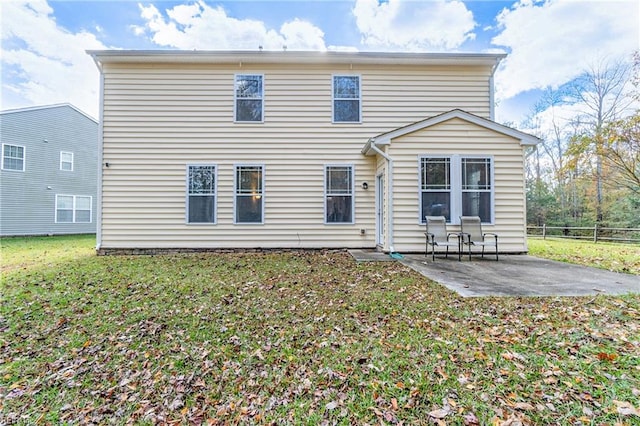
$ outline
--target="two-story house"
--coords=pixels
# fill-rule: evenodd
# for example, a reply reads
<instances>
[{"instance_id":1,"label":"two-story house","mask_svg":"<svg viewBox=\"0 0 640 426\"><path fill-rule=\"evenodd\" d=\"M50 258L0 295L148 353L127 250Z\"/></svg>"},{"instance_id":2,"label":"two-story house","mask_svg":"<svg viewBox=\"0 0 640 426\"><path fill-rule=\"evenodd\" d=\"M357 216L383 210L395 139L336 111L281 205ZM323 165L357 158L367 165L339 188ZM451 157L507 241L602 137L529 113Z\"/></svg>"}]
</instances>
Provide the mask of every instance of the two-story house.
<instances>
[{"instance_id":1,"label":"two-story house","mask_svg":"<svg viewBox=\"0 0 640 426\"><path fill-rule=\"evenodd\" d=\"M452 229L457 229L460 215L479 215L488 231L499 233L503 252L526 252L524 169L524 147L539 142L534 137L493 122L493 73L503 54L441 54L308 52L90 51L101 72L102 165L99 184L98 251L105 253L126 249L144 250L239 248L377 248L384 251L415 252L424 250L424 216L445 214Z\"/></svg>"},{"instance_id":2,"label":"two-story house","mask_svg":"<svg viewBox=\"0 0 640 426\"><path fill-rule=\"evenodd\" d=\"M99 165L98 122L69 103L0 111L0 138L2 153L0 172L0 236L34 235L81 234L96 232L97 178Z\"/></svg>"}]
</instances>

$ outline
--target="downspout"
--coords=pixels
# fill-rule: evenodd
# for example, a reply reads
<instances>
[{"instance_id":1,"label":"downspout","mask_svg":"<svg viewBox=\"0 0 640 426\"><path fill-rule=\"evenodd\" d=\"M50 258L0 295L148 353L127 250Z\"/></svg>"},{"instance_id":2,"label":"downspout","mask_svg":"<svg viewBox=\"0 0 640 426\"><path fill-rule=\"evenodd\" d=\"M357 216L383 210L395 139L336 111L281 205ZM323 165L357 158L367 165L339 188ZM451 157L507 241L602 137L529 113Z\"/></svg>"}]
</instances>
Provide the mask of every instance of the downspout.
<instances>
[{"instance_id":1,"label":"downspout","mask_svg":"<svg viewBox=\"0 0 640 426\"><path fill-rule=\"evenodd\" d=\"M393 227L393 160L391 157L381 150L376 146L375 138L370 138L370 146L372 150L383 157L387 162L387 167L389 179L388 190L388 214L386 215L387 223L388 236L389 250L390 254L394 252L393 241L394 238Z\"/></svg>"},{"instance_id":2,"label":"downspout","mask_svg":"<svg viewBox=\"0 0 640 426\"><path fill-rule=\"evenodd\" d=\"M103 204L102 200L103 194L103 174L104 170L103 166L104 162L104 129L103 125L104 121L104 107L103 109L104 101L104 75L100 69L99 118L99 133L98 137L99 149L98 153L99 159L98 164L97 195L96 228L96 251L100 251L102 244L102 210Z\"/></svg>"},{"instance_id":3,"label":"downspout","mask_svg":"<svg viewBox=\"0 0 640 426\"><path fill-rule=\"evenodd\" d=\"M103 125L104 121L104 76L101 64L95 54L91 54L92 58L98 69L100 74L99 111L98 146L98 160L97 182L96 225L96 250L98 253L102 245L102 191L104 164L104 129Z\"/></svg>"}]
</instances>

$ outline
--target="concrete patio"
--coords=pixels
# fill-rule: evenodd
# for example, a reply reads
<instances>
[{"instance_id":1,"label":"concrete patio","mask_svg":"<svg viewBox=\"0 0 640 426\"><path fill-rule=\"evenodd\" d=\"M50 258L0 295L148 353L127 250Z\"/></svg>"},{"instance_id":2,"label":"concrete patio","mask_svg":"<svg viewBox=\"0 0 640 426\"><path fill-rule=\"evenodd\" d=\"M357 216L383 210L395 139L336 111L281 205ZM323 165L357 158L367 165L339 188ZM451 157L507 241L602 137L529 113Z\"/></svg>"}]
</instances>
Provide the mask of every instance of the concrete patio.
<instances>
[{"instance_id":1,"label":"concrete patio","mask_svg":"<svg viewBox=\"0 0 640 426\"><path fill-rule=\"evenodd\" d=\"M617 273L595 268L570 264L523 255L502 255L497 263L491 255L484 259L474 256L470 262L467 257L459 262L456 254L447 258L437 256L435 262L421 254L409 254L402 257L399 261L430 279L439 283L465 297L496 296L562 296L613 295L632 293L640 293L640 276ZM394 260L387 254L371 251L349 250L356 260L365 261Z\"/></svg>"}]
</instances>

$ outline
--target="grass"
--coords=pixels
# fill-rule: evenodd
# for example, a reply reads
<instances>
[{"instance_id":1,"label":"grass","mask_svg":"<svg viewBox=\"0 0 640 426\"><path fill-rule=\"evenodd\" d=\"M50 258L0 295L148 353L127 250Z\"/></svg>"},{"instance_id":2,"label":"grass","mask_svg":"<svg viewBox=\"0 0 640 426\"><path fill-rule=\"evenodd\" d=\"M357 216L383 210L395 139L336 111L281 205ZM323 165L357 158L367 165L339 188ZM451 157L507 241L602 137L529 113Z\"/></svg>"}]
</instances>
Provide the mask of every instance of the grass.
<instances>
[{"instance_id":1,"label":"grass","mask_svg":"<svg viewBox=\"0 0 640 426\"><path fill-rule=\"evenodd\" d=\"M529 238L528 244L531 255L570 263L574 263L630 274L640 275L640 246L631 244L617 244L601 242L597 243L573 240Z\"/></svg>"},{"instance_id":2,"label":"grass","mask_svg":"<svg viewBox=\"0 0 640 426\"><path fill-rule=\"evenodd\" d=\"M357 263L341 251L95 257L91 238L3 239L2 280L0 314L0 424L293 424L502 424L636 424L640 383L640 296L580 298L462 298L397 263Z\"/></svg>"}]
</instances>

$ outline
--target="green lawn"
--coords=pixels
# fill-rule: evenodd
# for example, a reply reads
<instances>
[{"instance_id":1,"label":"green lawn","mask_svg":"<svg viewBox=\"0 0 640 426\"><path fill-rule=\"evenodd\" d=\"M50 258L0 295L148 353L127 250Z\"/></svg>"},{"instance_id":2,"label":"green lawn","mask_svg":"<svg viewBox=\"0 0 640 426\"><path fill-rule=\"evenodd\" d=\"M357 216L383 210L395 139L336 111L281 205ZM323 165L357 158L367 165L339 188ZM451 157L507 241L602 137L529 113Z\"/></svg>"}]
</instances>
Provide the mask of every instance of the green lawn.
<instances>
[{"instance_id":1,"label":"green lawn","mask_svg":"<svg viewBox=\"0 0 640 426\"><path fill-rule=\"evenodd\" d=\"M3 240L0 322L0 424L246 424L465 424L470 425L503 424L637 424L640 393L640 296L569 298L485 298L464 299L397 263L357 263L341 251L95 257L91 237Z\"/></svg>"},{"instance_id":2,"label":"green lawn","mask_svg":"<svg viewBox=\"0 0 640 426\"><path fill-rule=\"evenodd\" d=\"M554 239L528 238L528 244L531 255L565 262L581 264L624 273L640 275L640 245L607 243L601 242L597 243L564 239Z\"/></svg>"}]
</instances>

